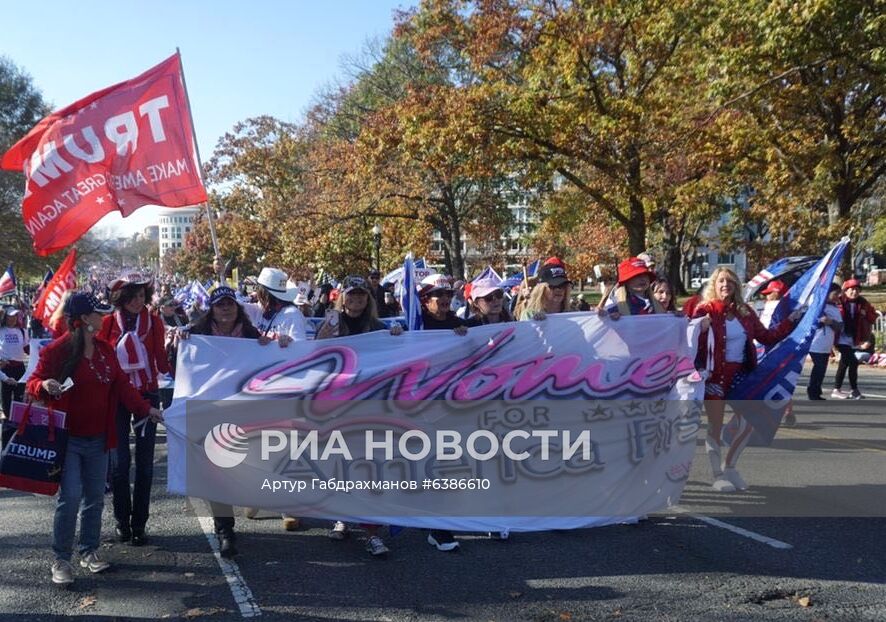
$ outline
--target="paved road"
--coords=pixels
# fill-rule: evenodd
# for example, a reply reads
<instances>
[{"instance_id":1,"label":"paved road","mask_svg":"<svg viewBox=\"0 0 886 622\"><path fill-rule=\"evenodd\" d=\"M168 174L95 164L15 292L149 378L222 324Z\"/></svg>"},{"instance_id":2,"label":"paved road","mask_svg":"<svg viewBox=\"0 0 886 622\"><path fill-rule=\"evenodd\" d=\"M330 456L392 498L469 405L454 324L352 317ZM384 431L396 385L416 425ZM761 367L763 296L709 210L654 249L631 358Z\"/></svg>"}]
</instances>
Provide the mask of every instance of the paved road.
<instances>
[{"instance_id":1,"label":"paved road","mask_svg":"<svg viewBox=\"0 0 886 622\"><path fill-rule=\"evenodd\" d=\"M862 370L862 389L884 399L797 405L799 426L781 430L772 447L748 449L742 471L753 487L745 493L721 496L711 492L701 447L680 507L642 523L589 530L517 535L503 543L477 535L463 535L461 552L447 555L430 548L415 529L388 540L393 552L386 561L366 556L359 537L340 543L325 538L327 524L309 520L300 532L283 532L278 518L237 521L242 553L232 565L216 557L189 500L165 494L165 447L158 447L151 545L138 549L110 542L112 523L106 509L104 552L115 566L102 576L80 576L72 589L60 590L49 583L51 517L54 500L0 491L0 620L50 620L71 614L98 620L158 619L237 620L257 612L264 620L561 620L886 620L886 372Z\"/></svg>"}]
</instances>

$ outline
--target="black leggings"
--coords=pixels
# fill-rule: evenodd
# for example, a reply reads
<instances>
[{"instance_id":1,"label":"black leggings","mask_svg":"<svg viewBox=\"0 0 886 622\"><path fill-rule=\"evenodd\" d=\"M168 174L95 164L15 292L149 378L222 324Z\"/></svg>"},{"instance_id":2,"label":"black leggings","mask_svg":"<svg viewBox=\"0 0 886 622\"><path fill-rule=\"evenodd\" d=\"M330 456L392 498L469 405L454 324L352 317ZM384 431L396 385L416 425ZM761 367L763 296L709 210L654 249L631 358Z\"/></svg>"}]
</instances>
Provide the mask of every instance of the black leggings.
<instances>
[{"instance_id":1,"label":"black leggings","mask_svg":"<svg viewBox=\"0 0 886 622\"><path fill-rule=\"evenodd\" d=\"M855 355L854 347L842 344L837 346L840 356L840 360L836 371L835 382L835 388L839 390L842 386L847 369L848 369L849 383L853 391L858 391L858 371L859 362Z\"/></svg>"}]
</instances>

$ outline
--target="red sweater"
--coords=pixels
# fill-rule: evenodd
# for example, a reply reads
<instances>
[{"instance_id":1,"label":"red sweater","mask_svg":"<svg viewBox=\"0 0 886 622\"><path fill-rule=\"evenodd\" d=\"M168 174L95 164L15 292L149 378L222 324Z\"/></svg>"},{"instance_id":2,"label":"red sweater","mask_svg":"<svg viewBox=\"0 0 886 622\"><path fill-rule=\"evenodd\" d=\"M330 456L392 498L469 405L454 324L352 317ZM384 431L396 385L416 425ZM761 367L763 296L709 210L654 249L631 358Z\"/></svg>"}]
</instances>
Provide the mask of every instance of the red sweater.
<instances>
[{"instance_id":1,"label":"red sweater","mask_svg":"<svg viewBox=\"0 0 886 622\"><path fill-rule=\"evenodd\" d=\"M144 326L147 321L150 325L146 336L142 341L147 352L149 363L152 367L151 380L147 387L143 387L145 391L155 392L158 390L157 377L157 372L169 374L171 370L166 356L165 345L165 330L163 320L155 313L150 312L144 307L140 313L140 321ZM114 348L122 335L116 317L116 312L104 317L102 327L97 334L97 338L105 341Z\"/></svg>"},{"instance_id":2,"label":"red sweater","mask_svg":"<svg viewBox=\"0 0 886 622\"><path fill-rule=\"evenodd\" d=\"M111 379L109 385L100 381L95 371L89 367L89 362L83 357L71 376L74 386L54 400L43 390L42 381L53 378L57 379L63 365L69 357L70 337L70 333L55 340L40 350L40 356L35 370L27 382L27 392L35 398L51 405L55 409L66 413L66 425L69 435L80 437L106 435L106 449L113 449L117 444L115 418L119 402L141 417L147 416L151 406L130 383L128 376L120 367L112 347L99 339L94 340L95 349L91 362L100 374Z\"/></svg>"}]
</instances>

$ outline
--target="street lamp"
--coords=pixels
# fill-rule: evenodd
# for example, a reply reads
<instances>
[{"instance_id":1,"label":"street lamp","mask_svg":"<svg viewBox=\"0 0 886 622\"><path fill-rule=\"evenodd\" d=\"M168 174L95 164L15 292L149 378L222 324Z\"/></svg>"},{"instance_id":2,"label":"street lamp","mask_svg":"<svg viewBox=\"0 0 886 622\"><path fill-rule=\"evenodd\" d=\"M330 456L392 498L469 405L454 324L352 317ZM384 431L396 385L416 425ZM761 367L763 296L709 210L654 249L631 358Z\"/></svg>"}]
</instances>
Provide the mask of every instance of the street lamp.
<instances>
[{"instance_id":1,"label":"street lamp","mask_svg":"<svg viewBox=\"0 0 886 622\"><path fill-rule=\"evenodd\" d=\"M381 227L377 223L372 227L372 232L374 240L376 261L376 265L375 266L376 270L380 271L380 267L381 235Z\"/></svg>"}]
</instances>

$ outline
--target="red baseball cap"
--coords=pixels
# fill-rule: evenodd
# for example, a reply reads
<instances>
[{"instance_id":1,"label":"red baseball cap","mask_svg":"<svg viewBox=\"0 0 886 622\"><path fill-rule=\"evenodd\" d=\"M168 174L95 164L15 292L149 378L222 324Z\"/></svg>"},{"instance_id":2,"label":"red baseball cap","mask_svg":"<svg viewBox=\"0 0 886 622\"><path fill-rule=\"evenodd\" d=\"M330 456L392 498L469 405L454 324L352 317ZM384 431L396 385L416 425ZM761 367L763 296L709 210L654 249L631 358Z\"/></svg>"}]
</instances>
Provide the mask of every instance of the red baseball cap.
<instances>
[{"instance_id":1,"label":"red baseball cap","mask_svg":"<svg viewBox=\"0 0 886 622\"><path fill-rule=\"evenodd\" d=\"M777 293L781 295L785 294L789 289L785 283L779 280L772 280L767 285L760 293L764 295L772 293Z\"/></svg>"},{"instance_id":2,"label":"red baseball cap","mask_svg":"<svg viewBox=\"0 0 886 622\"><path fill-rule=\"evenodd\" d=\"M842 290L846 290L850 288L861 288L861 284L859 280L852 278L854 279L849 279L844 282L842 286Z\"/></svg>"},{"instance_id":3,"label":"red baseball cap","mask_svg":"<svg viewBox=\"0 0 886 622\"><path fill-rule=\"evenodd\" d=\"M648 265L644 260L637 257L632 257L618 264L618 285L623 285L630 280L635 277L643 275L647 275L651 281L657 278L655 273L649 269Z\"/></svg>"}]
</instances>

